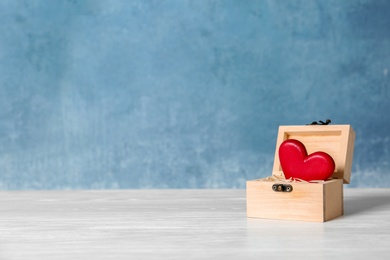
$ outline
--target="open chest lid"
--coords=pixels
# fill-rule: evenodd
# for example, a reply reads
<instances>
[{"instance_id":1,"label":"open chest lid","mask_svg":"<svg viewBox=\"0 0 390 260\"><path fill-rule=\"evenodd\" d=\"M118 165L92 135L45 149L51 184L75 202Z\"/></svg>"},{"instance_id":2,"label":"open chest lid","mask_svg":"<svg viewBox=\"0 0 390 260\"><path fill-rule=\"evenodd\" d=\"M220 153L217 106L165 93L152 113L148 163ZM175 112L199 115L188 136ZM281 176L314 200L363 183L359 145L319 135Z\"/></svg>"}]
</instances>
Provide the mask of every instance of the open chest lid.
<instances>
[{"instance_id":1,"label":"open chest lid","mask_svg":"<svg viewBox=\"0 0 390 260\"><path fill-rule=\"evenodd\" d=\"M281 167L278 154L279 148L282 142L288 139L295 139L301 141L305 146L308 154L318 151L326 152L332 157L335 163L335 171L332 176L333 179L343 179L344 183L349 184L351 175L353 155L355 135L353 128L349 125L304 125L300 126L280 126L277 139L273 170L272 175L280 177L280 176L284 176Z\"/></svg>"}]
</instances>

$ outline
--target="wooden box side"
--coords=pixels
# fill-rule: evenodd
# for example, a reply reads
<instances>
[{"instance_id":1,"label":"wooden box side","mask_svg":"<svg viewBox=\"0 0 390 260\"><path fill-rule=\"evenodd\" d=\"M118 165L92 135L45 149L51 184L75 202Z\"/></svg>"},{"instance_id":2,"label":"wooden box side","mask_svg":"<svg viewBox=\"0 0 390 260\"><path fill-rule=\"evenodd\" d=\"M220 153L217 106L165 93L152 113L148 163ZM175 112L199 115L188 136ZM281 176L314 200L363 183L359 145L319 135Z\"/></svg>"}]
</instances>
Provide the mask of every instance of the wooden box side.
<instances>
[{"instance_id":1,"label":"wooden box side","mask_svg":"<svg viewBox=\"0 0 390 260\"><path fill-rule=\"evenodd\" d=\"M349 127L349 131L344 133L344 137L342 140L344 143L340 146L344 149L341 154L344 156L344 172L343 170L344 183L349 184L350 182L351 175L352 169L352 165L354 150L354 146L356 134L352 127Z\"/></svg>"},{"instance_id":2,"label":"wooden box side","mask_svg":"<svg viewBox=\"0 0 390 260\"><path fill-rule=\"evenodd\" d=\"M343 180L331 180L320 183L312 183L294 182L290 183L293 187L293 192L276 192L272 190L272 185L278 182L266 181L260 179L256 180L247 181L247 217L252 218L278 219L283 220L292 220L316 222L324 222L343 215Z\"/></svg>"},{"instance_id":3,"label":"wooden box side","mask_svg":"<svg viewBox=\"0 0 390 260\"><path fill-rule=\"evenodd\" d=\"M256 180L247 181L247 217L252 218L278 219L283 220L294 220L320 222L324 222L324 215L323 184L313 183L293 183L293 192L276 192L272 190L272 186L275 182Z\"/></svg>"},{"instance_id":4,"label":"wooden box side","mask_svg":"<svg viewBox=\"0 0 390 260\"><path fill-rule=\"evenodd\" d=\"M324 217L325 221L331 220L344 214L344 210L343 187L343 182L340 178L340 180L335 180L334 182L330 182L326 185L324 187L324 197L323 195L324 203L323 201L324 209Z\"/></svg>"},{"instance_id":5,"label":"wooden box side","mask_svg":"<svg viewBox=\"0 0 390 260\"><path fill-rule=\"evenodd\" d=\"M283 173L280 164L278 153L279 148L282 142L287 139L296 139L305 144L308 154L318 151L322 151L331 155L335 162L336 166L335 171L331 177L335 179L343 179L343 183L350 183L355 136L355 133L353 129L350 125L310 125L306 126L280 126L279 128L274 159L273 172L272 174L283 178Z\"/></svg>"}]
</instances>

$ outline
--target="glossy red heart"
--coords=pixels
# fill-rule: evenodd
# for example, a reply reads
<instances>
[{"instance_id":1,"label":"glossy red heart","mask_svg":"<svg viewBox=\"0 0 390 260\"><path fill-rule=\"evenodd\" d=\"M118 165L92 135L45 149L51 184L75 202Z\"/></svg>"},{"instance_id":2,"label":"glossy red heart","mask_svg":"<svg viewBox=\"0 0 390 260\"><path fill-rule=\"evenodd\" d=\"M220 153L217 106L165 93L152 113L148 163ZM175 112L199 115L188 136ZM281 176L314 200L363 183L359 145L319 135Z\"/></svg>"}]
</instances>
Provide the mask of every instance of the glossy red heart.
<instances>
[{"instance_id":1,"label":"glossy red heart","mask_svg":"<svg viewBox=\"0 0 390 260\"><path fill-rule=\"evenodd\" d=\"M334 172L335 168L335 163L332 157L328 154L324 152L319 151L308 155L306 148L303 143L297 140L293 139L287 139L280 145L279 150L279 158L282 170L286 179L293 178L297 178L308 181L315 180L326 180L330 178Z\"/></svg>"}]
</instances>

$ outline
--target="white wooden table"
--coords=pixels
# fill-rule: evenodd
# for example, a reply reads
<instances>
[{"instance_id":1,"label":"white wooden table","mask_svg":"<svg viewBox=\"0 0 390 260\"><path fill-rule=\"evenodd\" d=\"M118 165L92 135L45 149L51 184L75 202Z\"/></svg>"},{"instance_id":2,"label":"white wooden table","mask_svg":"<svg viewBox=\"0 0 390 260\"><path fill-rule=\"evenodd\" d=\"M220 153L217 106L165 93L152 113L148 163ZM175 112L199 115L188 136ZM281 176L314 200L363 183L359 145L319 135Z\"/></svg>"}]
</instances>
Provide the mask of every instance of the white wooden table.
<instances>
[{"instance_id":1,"label":"white wooden table","mask_svg":"<svg viewBox=\"0 0 390 260\"><path fill-rule=\"evenodd\" d=\"M317 223L254 219L247 219L245 209L245 190L130 190L108 191L26 191L0 192L0 260L27 259L273 259L390 259L390 189L345 189L345 216L323 223Z\"/></svg>"}]
</instances>

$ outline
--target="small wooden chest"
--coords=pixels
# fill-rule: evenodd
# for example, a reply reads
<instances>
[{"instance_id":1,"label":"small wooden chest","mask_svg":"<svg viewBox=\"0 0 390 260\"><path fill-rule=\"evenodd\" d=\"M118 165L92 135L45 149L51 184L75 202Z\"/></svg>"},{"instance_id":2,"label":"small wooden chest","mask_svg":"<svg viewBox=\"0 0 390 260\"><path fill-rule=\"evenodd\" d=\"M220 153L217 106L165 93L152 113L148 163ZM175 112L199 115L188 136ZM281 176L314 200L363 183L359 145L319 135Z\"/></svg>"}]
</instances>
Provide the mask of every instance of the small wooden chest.
<instances>
[{"instance_id":1,"label":"small wooden chest","mask_svg":"<svg viewBox=\"0 0 390 260\"><path fill-rule=\"evenodd\" d=\"M280 126L278 134L272 176L265 178L247 181L246 184L247 188L246 192L247 200L247 217L254 218L258 218L292 220L324 222L343 215L343 183L348 184L350 180L352 165L355 135L353 128L349 125L306 125L304 126ZM300 182L285 180L279 161L278 150L282 142L287 139L295 139L301 141L306 147L308 154L318 151L322 151L330 154L335 162L335 170L331 180L312 182ZM287 192L279 191L275 188L280 186L285 187L291 187L291 191Z\"/></svg>"}]
</instances>

